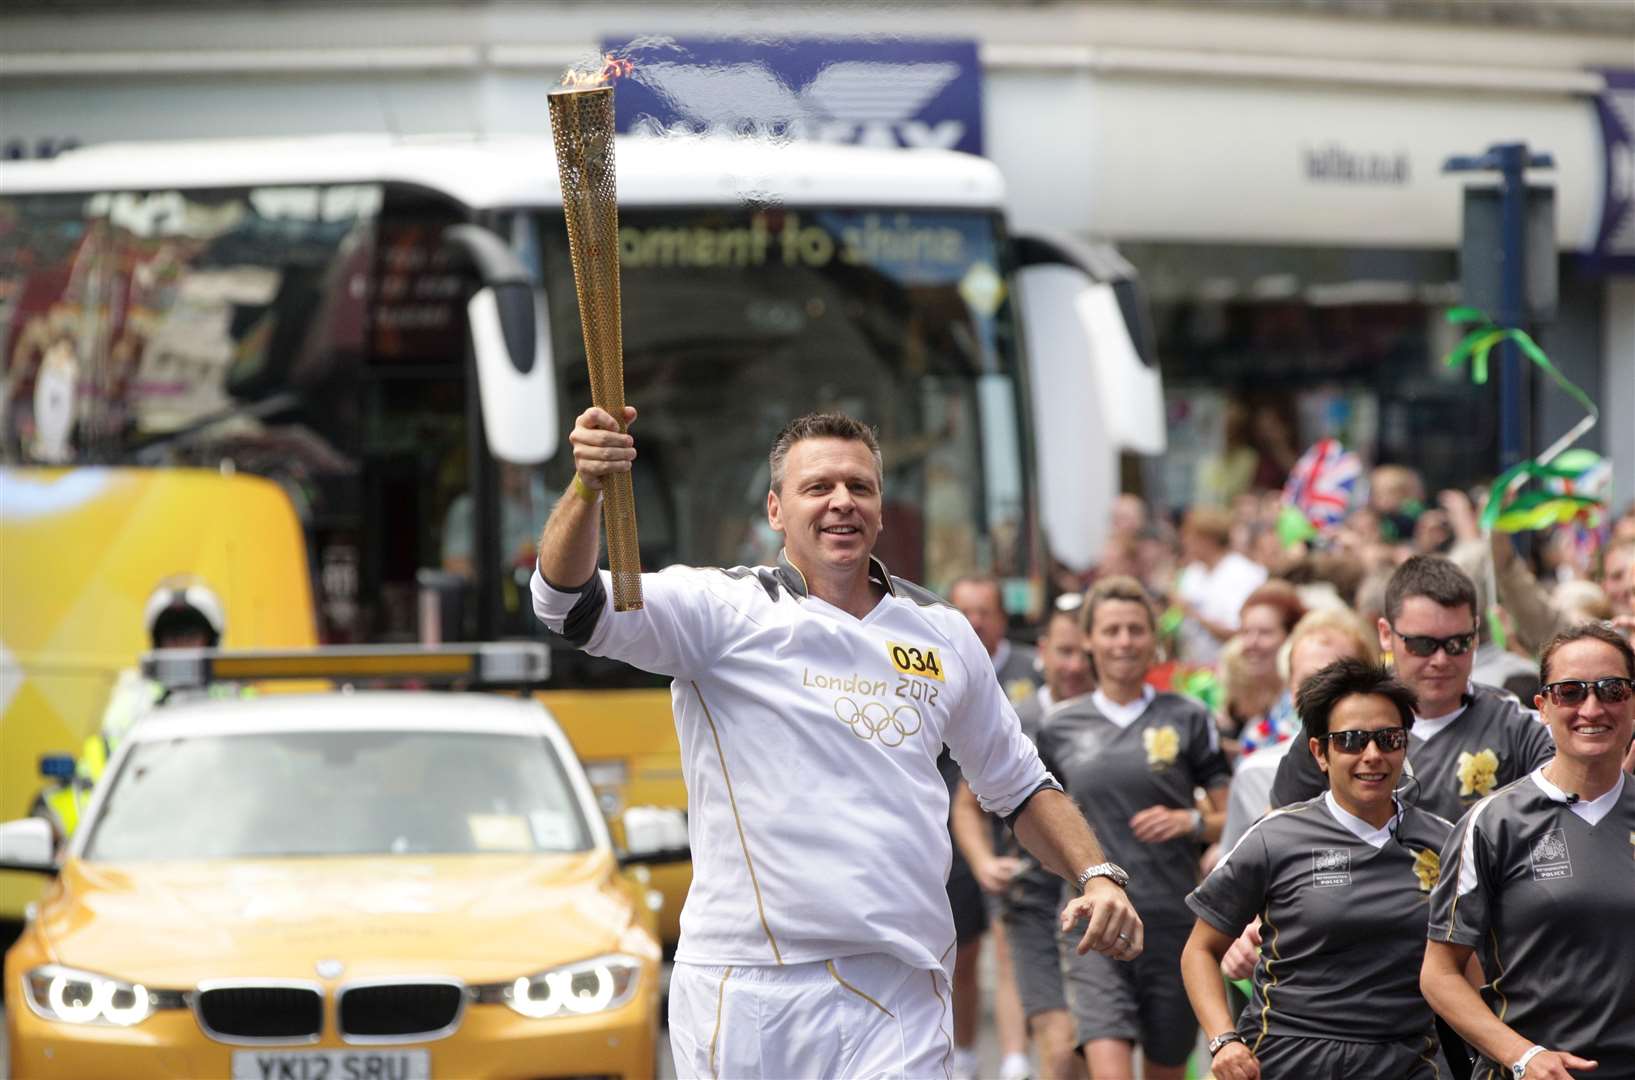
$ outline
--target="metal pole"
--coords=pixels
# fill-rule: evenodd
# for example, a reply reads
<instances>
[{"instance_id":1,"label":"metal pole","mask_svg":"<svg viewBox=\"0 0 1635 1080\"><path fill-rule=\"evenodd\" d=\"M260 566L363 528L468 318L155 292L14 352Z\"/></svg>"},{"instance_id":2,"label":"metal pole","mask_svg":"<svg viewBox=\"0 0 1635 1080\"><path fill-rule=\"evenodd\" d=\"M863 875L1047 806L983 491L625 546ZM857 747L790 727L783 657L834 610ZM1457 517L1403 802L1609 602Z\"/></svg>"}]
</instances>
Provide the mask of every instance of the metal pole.
<instances>
[{"instance_id":1,"label":"metal pole","mask_svg":"<svg viewBox=\"0 0 1635 1080\"><path fill-rule=\"evenodd\" d=\"M1500 310L1496 314L1496 323L1503 328L1526 329L1526 270L1527 168L1530 156L1526 144L1503 144L1492 147L1501 176L1501 241L1502 245ZM1521 353L1514 342L1506 339L1499 346L1500 420L1500 469L1507 469L1528 457L1531 449L1530 395Z\"/></svg>"}]
</instances>

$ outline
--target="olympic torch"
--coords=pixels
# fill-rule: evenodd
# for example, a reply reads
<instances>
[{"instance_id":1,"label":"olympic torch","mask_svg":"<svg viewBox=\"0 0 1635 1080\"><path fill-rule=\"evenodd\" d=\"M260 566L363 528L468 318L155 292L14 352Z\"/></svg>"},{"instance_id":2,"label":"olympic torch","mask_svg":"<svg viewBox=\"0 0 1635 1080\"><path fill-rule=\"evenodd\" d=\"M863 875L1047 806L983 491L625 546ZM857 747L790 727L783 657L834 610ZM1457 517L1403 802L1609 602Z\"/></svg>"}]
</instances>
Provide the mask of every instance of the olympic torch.
<instances>
[{"instance_id":1,"label":"olympic torch","mask_svg":"<svg viewBox=\"0 0 1635 1080\"><path fill-rule=\"evenodd\" d=\"M623 429L625 404L622 350L618 222L615 174L613 88L609 85L567 86L549 93L548 103L587 361L593 405L610 413ZM618 472L605 479L603 516L616 612L643 607L632 475ZM628 70L628 62L609 59L595 83ZM570 73L570 83L587 81Z\"/></svg>"}]
</instances>

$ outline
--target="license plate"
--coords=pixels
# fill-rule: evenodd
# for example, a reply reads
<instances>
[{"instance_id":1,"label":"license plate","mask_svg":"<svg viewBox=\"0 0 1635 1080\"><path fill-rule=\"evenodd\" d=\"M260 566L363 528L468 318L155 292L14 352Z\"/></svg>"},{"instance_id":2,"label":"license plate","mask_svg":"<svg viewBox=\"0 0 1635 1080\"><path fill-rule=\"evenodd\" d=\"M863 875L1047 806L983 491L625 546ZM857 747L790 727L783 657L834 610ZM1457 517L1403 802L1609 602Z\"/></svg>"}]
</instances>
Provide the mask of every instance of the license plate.
<instances>
[{"instance_id":1,"label":"license plate","mask_svg":"<svg viewBox=\"0 0 1635 1080\"><path fill-rule=\"evenodd\" d=\"M235 1051L232 1055L232 1080L430 1080L429 1051L422 1049L409 1050L327 1050L266 1052L252 1051Z\"/></svg>"}]
</instances>

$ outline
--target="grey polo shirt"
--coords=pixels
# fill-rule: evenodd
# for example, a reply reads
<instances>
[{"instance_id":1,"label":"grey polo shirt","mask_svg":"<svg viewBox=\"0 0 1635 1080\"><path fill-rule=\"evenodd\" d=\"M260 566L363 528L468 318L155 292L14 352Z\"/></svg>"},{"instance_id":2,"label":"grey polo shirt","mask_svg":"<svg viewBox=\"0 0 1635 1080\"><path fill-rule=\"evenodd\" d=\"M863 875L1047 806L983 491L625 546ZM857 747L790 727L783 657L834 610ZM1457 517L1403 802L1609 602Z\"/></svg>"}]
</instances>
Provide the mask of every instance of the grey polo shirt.
<instances>
[{"instance_id":1,"label":"grey polo shirt","mask_svg":"<svg viewBox=\"0 0 1635 1080\"><path fill-rule=\"evenodd\" d=\"M1409 805L1387 828L1376 830L1342 810L1328 793L1270 813L1254 825L1185 902L1200 920L1234 938L1257 915L1262 919L1262 946L1252 979L1253 995L1236 1028L1252 1048L1267 1034L1355 1042L1391 1042L1431 1033L1433 1017L1417 986L1425 943L1419 939L1439 864L1438 854L1454 827L1445 819Z\"/></svg>"},{"instance_id":2,"label":"grey polo shirt","mask_svg":"<svg viewBox=\"0 0 1635 1080\"><path fill-rule=\"evenodd\" d=\"M1128 823L1135 814L1154 805L1190 809L1194 807L1194 789L1224 787L1231 774L1220 748L1215 723L1202 704L1172 693L1154 693L1136 718L1122 726L1101 712L1097 695L1085 695L1060 704L1046 714L1037 742L1042 761L1084 811L1109 859L1130 873L1129 896L1145 923L1190 927L1192 923L1183 898L1197 883L1198 842L1189 835L1150 845L1136 840Z\"/></svg>"},{"instance_id":3,"label":"grey polo shirt","mask_svg":"<svg viewBox=\"0 0 1635 1080\"><path fill-rule=\"evenodd\" d=\"M1481 993L1496 1015L1529 1041L1600 1061L1595 1077L1635 1077L1635 780L1621 775L1620 786L1593 803L1572 803L1536 771L1483 799L1461 820L1443 852L1444 875L1431 900L1429 938L1476 948L1489 983ZM1506 1063L1484 1063L1506 1077Z\"/></svg>"},{"instance_id":4,"label":"grey polo shirt","mask_svg":"<svg viewBox=\"0 0 1635 1080\"><path fill-rule=\"evenodd\" d=\"M1548 728L1506 692L1472 683L1466 696L1464 711L1439 731L1430 734L1419 719L1411 730L1406 762L1413 779L1404 776L1403 798L1454 822L1481 798L1549 761L1556 751ZM1305 800L1327 789L1326 778L1316 765L1303 734L1297 737L1280 765L1272 789L1271 804L1275 807Z\"/></svg>"}]
</instances>

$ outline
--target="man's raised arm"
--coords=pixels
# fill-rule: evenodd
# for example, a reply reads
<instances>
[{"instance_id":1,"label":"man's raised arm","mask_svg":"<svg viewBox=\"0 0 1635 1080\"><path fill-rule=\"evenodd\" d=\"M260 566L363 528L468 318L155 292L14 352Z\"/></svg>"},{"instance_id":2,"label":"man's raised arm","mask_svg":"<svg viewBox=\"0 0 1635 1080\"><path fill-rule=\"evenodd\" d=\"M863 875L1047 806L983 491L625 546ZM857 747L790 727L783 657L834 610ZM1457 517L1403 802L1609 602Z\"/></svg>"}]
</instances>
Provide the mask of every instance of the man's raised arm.
<instances>
[{"instance_id":1,"label":"man's raised arm","mask_svg":"<svg viewBox=\"0 0 1635 1080\"><path fill-rule=\"evenodd\" d=\"M557 503L545 525L539 545L539 568L541 576L551 585L571 589L584 585L596 571L598 561L601 489L607 476L620 472L630 472L636 453L632 436L621 431L612 415L594 406L579 415L569 436L576 472L572 483ZM635 421L636 408L625 406L625 427Z\"/></svg>"}]
</instances>

